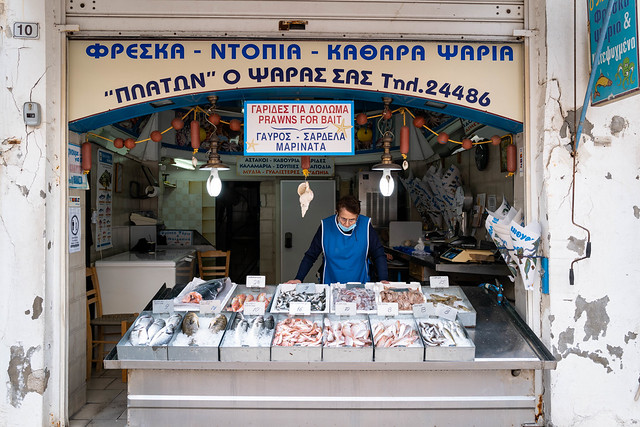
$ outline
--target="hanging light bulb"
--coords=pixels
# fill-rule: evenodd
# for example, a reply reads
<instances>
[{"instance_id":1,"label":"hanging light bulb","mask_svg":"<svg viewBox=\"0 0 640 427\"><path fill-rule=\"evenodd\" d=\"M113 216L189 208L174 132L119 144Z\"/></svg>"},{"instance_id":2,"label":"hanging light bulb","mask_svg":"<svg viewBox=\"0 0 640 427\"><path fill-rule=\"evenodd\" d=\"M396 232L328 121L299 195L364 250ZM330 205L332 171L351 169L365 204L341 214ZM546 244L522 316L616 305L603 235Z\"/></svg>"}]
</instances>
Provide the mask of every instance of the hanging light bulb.
<instances>
[{"instance_id":1,"label":"hanging light bulb","mask_svg":"<svg viewBox=\"0 0 640 427\"><path fill-rule=\"evenodd\" d=\"M208 194L212 197L216 197L220 194L222 187L222 183L217 168L212 168L210 175L207 180L206 186Z\"/></svg>"},{"instance_id":2,"label":"hanging light bulb","mask_svg":"<svg viewBox=\"0 0 640 427\"><path fill-rule=\"evenodd\" d=\"M391 175L391 169L384 169L383 174L379 182L379 188L382 195L386 197L391 196L394 190L395 185L393 179Z\"/></svg>"}]
</instances>

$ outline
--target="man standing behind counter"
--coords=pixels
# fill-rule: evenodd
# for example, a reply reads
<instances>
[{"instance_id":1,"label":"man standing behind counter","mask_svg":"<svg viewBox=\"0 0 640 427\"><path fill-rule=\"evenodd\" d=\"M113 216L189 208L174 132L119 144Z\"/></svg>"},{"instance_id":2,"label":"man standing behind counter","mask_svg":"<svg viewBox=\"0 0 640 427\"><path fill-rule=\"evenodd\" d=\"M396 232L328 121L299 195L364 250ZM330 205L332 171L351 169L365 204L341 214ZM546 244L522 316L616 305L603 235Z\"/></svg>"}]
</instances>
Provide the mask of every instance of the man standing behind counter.
<instances>
[{"instance_id":1,"label":"man standing behind counter","mask_svg":"<svg viewBox=\"0 0 640 427\"><path fill-rule=\"evenodd\" d=\"M370 281L368 257L374 261L379 281L387 282L388 278L387 259L378 235L371 224L370 218L360 214L360 201L353 196L349 195L341 198L337 204L337 213L322 220L309 248L306 252L301 262L295 279L291 280L285 283L300 283L304 279L318 257L322 252L323 260L320 282L324 284L354 282L363 283Z\"/></svg>"}]
</instances>

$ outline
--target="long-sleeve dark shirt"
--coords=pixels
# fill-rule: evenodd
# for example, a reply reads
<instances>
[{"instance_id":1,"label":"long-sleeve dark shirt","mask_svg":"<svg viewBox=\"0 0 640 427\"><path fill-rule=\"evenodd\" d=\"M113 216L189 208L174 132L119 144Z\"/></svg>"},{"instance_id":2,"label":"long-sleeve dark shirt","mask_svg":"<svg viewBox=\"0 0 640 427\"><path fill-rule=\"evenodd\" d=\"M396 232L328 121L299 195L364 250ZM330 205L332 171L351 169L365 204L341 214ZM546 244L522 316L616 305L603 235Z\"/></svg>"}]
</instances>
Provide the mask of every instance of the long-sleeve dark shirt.
<instances>
[{"instance_id":1,"label":"long-sleeve dark shirt","mask_svg":"<svg viewBox=\"0 0 640 427\"><path fill-rule=\"evenodd\" d=\"M378 281L384 281L388 280L388 272L386 255L384 249L377 233L369 222L369 238L368 257L373 260L376 269ZM322 226L319 226L317 231L311 243L309 248L305 253L298 270L295 279L303 281L315 262L319 255L323 253L322 240ZM319 269L322 273L323 268ZM321 276L321 281L324 279ZM323 263L324 266L324 258Z\"/></svg>"}]
</instances>

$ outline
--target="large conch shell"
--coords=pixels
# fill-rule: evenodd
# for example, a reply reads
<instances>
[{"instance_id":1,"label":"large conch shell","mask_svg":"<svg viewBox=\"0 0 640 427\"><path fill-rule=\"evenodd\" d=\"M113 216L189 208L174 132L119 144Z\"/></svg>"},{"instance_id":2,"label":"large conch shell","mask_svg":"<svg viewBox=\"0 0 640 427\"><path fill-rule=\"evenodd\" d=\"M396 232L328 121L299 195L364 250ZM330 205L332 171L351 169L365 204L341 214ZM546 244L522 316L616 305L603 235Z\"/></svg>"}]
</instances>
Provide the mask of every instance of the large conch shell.
<instances>
[{"instance_id":1,"label":"large conch shell","mask_svg":"<svg viewBox=\"0 0 640 427\"><path fill-rule=\"evenodd\" d=\"M309 183L306 181L299 185L297 191L299 195L299 199L301 208L302 217L304 217L309 207L310 202L314 199L314 193L310 188Z\"/></svg>"}]
</instances>

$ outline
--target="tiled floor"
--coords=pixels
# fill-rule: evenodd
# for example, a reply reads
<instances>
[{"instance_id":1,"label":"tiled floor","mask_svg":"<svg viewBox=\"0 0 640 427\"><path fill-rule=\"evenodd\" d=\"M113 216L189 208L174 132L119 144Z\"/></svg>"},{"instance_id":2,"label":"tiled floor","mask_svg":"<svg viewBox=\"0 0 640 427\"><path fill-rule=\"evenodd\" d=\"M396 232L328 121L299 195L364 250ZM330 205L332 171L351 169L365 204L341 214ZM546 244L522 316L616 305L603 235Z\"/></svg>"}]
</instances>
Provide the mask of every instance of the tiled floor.
<instances>
[{"instance_id":1,"label":"tiled floor","mask_svg":"<svg viewBox=\"0 0 640 427\"><path fill-rule=\"evenodd\" d=\"M127 426L127 385L121 381L121 370L104 370L98 373L94 372L91 379L87 385L87 403L77 412L70 417L70 427L83 427L87 426L94 427Z\"/></svg>"}]
</instances>

